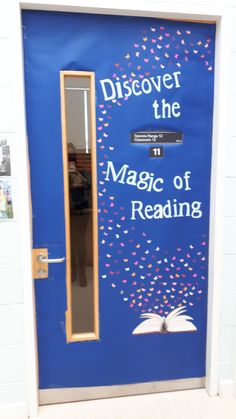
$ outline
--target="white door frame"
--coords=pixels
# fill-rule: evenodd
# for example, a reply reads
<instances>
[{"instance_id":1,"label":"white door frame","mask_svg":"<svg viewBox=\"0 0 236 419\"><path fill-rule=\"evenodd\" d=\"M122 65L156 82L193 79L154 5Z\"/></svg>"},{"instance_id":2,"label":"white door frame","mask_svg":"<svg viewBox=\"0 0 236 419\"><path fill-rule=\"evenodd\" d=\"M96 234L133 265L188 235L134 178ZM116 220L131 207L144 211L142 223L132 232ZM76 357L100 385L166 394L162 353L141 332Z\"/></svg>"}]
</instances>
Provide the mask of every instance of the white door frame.
<instances>
[{"instance_id":1,"label":"white door frame","mask_svg":"<svg viewBox=\"0 0 236 419\"><path fill-rule=\"evenodd\" d=\"M24 87L23 80L23 54L20 40L22 36L20 13L22 9L109 14L164 18L171 18L179 20L191 20L216 21L216 49L215 60L216 61L213 127L212 172L211 180L210 239L209 258L208 322L207 333L206 376L206 389L210 396L218 395L219 338L220 320L219 322L221 268L223 252L222 245L223 227L224 165L224 142L227 108L227 79L228 37L229 19L225 9L197 4L184 4L179 0L166 1L161 3L147 0L126 0L125 2L112 0L56 0L32 0L26 1L15 0L14 19L16 25L15 38L15 46L18 53L16 57L15 66L22 83L19 89L20 99L17 106L16 113L19 105L19 124L17 128L20 138L26 140ZM36 417L38 406L37 341L35 329L35 319L34 286L30 259L28 258L24 268L25 309L28 361L28 400L30 417ZM24 222L28 238L25 242L25 254L29 256L31 252L31 231L29 227L31 223L29 177L26 172L25 177L26 186L25 195L26 200Z\"/></svg>"}]
</instances>

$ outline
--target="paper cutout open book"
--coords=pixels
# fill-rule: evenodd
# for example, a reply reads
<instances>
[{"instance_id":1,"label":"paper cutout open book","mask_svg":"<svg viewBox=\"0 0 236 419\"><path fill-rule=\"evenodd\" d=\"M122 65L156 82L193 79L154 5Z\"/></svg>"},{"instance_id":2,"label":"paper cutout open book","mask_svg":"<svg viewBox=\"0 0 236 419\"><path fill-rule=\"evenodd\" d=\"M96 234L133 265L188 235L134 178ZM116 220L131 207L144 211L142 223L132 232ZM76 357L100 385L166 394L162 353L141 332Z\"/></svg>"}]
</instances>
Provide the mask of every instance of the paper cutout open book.
<instances>
[{"instance_id":1,"label":"paper cutout open book","mask_svg":"<svg viewBox=\"0 0 236 419\"><path fill-rule=\"evenodd\" d=\"M176 308L165 317L159 315L154 313L143 313L140 317L145 320L143 321L134 329L132 334L136 335L137 334L160 333L183 332L190 332L198 330L193 323L189 320L193 320L193 318L187 315L182 314L187 311L184 305L180 307Z\"/></svg>"}]
</instances>

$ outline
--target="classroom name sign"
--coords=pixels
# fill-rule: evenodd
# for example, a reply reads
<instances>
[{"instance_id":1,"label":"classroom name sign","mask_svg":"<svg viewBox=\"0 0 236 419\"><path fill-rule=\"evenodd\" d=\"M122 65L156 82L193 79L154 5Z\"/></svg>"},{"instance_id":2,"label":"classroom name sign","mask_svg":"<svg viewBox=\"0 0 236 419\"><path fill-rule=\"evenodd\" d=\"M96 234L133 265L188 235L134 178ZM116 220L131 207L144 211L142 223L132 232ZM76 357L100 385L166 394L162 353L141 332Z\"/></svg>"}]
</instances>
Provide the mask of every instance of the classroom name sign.
<instances>
[{"instance_id":1,"label":"classroom name sign","mask_svg":"<svg viewBox=\"0 0 236 419\"><path fill-rule=\"evenodd\" d=\"M196 200L189 202L187 199L183 202L179 202L176 198L172 198L163 203L150 204L144 205L141 200L131 200L131 220L135 220L139 218L143 220L161 219L166 218L189 217L195 218L197 219L202 217L201 202ZM112 161L108 160L105 181L129 185L131 188L134 187L143 192L153 192L158 194L158 198L164 190L167 182L163 177L156 177L153 172L144 171L138 172L130 168L128 164L125 164L121 167L117 168ZM170 185L168 185L168 190L172 189L176 191L181 189L187 193L191 190L191 171L187 170L181 175L175 175Z\"/></svg>"},{"instance_id":2,"label":"classroom name sign","mask_svg":"<svg viewBox=\"0 0 236 419\"><path fill-rule=\"evenodd\" d=\"M136 144L150 144L155 143L162 144L175 144L182 143L182 139L183 137L182 132L178 132L158 131L140 131L136 132L131 132L131 136L130 137L131 143Z\"/></svg>"}]
</instances>

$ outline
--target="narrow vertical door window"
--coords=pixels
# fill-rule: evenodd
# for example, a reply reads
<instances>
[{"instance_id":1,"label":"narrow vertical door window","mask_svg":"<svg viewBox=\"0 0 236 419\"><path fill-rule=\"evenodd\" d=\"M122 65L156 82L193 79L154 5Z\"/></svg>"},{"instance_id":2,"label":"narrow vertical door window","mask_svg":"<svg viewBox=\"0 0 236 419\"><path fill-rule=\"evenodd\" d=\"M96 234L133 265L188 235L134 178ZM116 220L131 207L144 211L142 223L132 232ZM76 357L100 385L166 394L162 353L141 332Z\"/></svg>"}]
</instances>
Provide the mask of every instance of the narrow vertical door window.
<instances>
[{"instance_id":1,"label":"narrow vertical door window","mask_svg":"<svg viewBox=\"0 0 236 419\"><path fill-rule=\"evenodd\" d=\"M67 341L94 339L98 338L98 299L97 266L97 237L96 168L95 131L94 74L89 72L69 72L63 71L61 75L62 130L63 146L65 201L67 269L67 311L66 315L67 325Z\"/></svg>"}]
</instances>

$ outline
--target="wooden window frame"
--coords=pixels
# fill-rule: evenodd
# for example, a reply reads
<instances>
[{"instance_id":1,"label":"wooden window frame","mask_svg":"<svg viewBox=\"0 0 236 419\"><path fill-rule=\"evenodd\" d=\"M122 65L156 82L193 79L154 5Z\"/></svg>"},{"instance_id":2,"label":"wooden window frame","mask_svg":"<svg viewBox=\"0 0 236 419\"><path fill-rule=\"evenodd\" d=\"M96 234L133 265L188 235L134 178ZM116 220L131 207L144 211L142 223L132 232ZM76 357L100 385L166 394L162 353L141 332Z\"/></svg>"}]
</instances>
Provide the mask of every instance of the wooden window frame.
<instances>
[{"instance_id":1,"label":"wooden window frame","mask_svg":"<svg viewBox=\"0 0 236 419\"><path fill-rule=\"evenodd\" d=\"M92 340L99 340L99 292L98 269L98 241L97 198L97 178L96 145L96 124L95 101L95 76L94 72L80 71L60 71L61 114L62 140L63 171L64 175L64 200L65 222L66 257L66 279L67 309L65 314L66 318L66 333L67 343L74 342ZM94 318L94 332L73 333L72 328L72 304L71 269L71 256L70 233L70 214L69 191L68 163L67 140L66 101L65 103L65 77L90 77L90 107L91 161L92 189L92 206L93 204L92 221L93 251L93 296Z\"/></svg>"}]
</instances>

